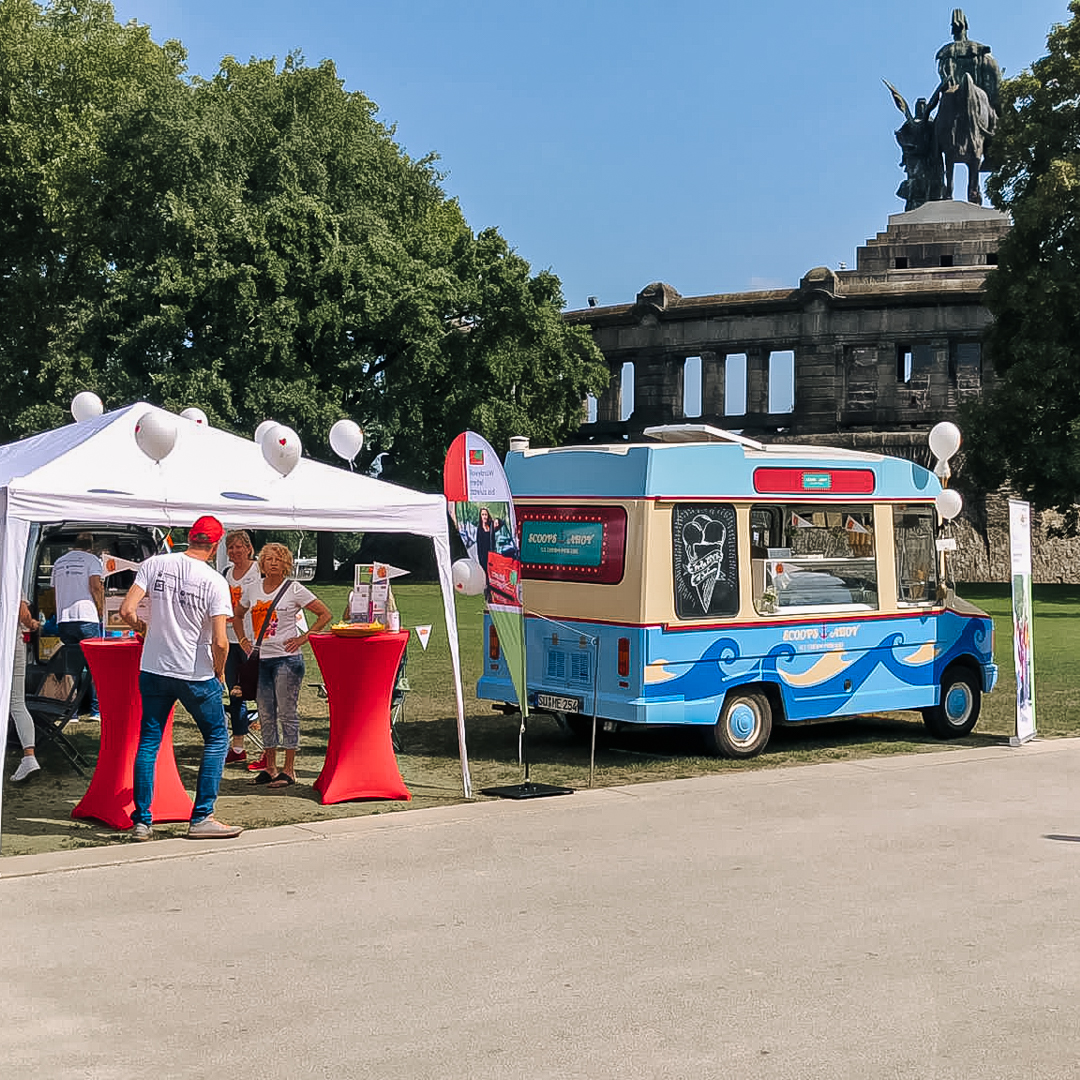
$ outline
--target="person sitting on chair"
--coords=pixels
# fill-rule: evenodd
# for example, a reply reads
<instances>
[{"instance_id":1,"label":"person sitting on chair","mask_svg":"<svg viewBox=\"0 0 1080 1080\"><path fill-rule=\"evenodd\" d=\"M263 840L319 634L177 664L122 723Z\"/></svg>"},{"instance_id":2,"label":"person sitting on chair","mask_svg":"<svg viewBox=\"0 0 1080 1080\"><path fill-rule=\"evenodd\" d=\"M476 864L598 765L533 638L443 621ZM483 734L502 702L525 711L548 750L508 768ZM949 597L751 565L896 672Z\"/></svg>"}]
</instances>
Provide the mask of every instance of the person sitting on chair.
<instances>
[{"instance_id":1,"label":"person sitting on chair","mask_svg":"<svg viewBox=\"0 0 1080 1080\"><path fill-rule=\"evenodd\" d=\"M58 636L64 645L76 645L84 639L101 637L104 606L103 568L100 559L91 552L93 537L88 533L79 533L72 549L56 560L51 571L51 584L54 589ZM96 688L91 686L90 720L100 720Z\"/></svg>"}]
</instances>

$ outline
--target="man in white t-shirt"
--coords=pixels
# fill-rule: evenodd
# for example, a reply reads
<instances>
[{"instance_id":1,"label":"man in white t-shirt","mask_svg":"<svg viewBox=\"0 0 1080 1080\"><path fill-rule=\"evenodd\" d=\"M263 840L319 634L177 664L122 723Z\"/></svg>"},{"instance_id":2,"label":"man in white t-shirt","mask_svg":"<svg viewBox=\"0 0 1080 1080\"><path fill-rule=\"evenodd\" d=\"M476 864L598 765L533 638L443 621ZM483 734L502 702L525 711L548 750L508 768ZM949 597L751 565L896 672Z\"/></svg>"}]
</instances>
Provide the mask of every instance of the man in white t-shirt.
<instances>
[{"instance_id":1,"label":"man in white t-shirt","mask_svg":"<svg viewBox=\"0 0 1080 1080\"><path fill-rule=\"evenodd\" d=\"M226 580L213 568L213 559L224 530L219 520L203 515L191 527L185 552L153 556L142 563L120 609L120 618L144 637L139 679L142 713L139 744L134 767L134 840L150 840L152 833L151 805L157 756L168 718L177 701L182 703L199 727L204 743L188 837L196 839L227 838L239 835L242 829L222 824L212 817L229 741L222 699L225 660L228 652L226 621L232 614L232 602ZM150 624L139 618L137 608L144 595L150 598Z\"/></svg>"},{"instance_id":2,"label":"man in white t-shirt","mask_svg":"<svg viewBox=\"0 0 1080 1080\"><path fill-rule=\"evenodd\" d=\"M92 553L92 534L80 532L75 541L72 549L57 559L52 568L51 583L54 593L58 635L65 646L76 645L84 639L101 637L104 606L103 568L99 558ZM99 714L96 690L92 685L90 712L92 719L97 719Z\"/></svg>"}]
</instances>

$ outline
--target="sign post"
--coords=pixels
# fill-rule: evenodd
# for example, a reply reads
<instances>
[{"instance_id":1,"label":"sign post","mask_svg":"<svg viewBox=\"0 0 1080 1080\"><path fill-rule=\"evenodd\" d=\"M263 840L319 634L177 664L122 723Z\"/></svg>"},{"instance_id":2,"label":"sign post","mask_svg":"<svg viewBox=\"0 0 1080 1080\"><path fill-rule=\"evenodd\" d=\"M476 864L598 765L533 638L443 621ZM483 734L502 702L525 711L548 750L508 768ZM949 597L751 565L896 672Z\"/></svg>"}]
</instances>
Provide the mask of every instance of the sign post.
<instances>
[{"instance_id":1,"label":"sign post","mask_svg":"<svg viewBox=\"0 0 1080 1080\"><path fill-rule=\"evenodd\" d=\"M1036 731L1032 614L1032 571L1030 525L1030 506L1026 501L1009 500L1014 662L1016 676L1016 707L1015 734L1010 739L1010 745L1019 746L1035 737Z\"/></svg>"}]
</instances>

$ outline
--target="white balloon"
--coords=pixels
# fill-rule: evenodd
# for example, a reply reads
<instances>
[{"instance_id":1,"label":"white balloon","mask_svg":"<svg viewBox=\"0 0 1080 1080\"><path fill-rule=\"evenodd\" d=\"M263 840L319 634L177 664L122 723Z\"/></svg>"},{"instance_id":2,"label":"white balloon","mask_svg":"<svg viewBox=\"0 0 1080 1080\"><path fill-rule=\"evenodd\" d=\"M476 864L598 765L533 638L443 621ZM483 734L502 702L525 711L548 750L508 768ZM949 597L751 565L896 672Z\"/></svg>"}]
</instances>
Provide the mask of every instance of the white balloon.
<instances>
[{"instance_id":1,"label":"white balloon","mask_svg":"<svg viewBox=\"0 0 1080 1080\"><path fill-rule=\"evenodd\" d=\"M260 445L267 430L276 424L276 422L272 420L265 420L260 423L256 429L253 437L255 442Z\"/></svg>"},{"instance_id":2,"label":"white balloon","mask_svg":"<svg viewBox=\"0 0 1080 1080\"><path fill-rule=\"evenodd\" d=\"M928 439L931 452L941 461L946 461L956 453L961 443L961 432L955 424L947 421L943 421L934 426L930 431Z\"/></svg>"},{"instance_id":3,"label":"white balloon","mask_svg":"<svg viewBox=\"0 0 1080 1080\"><path fill-rule=\"evenodd\" d=\"M183 410L180 414L180 416L190 420L196 424L202 426L209 427L208 419L204 411L197 407L190 407Z\"/></svg>"},{"instance_id":4,"label":"white balloon","mask_svg":"<svg viewBox=\"0 0 1080 1080\"><path fill-rule=\"evenodd\" d=\"M173 450L177 437L177 428L174 418L165 411L155 410L143 414L137 422L135 428L135 440L142 452L156 462L160 462Z\"/></svg>"},{"instance_id":5,"label":"white balloon","mask_svg":"<svg viewBox=\"0 0 1080 1080\"><path fill-rule=\"evenodd\" d=\"M952 520L962 511L963 501L960 494L956 489L946 488L937 494L935 501L939 516L945 521Z\"/></svg>"},{"instance_id":6,"label":"white balloon","mask_svg":"<svg viewBox=\"0 0 1080 1080\"><path fill-rule=\"evenodd\" d=\"M362 449L364 437L361 428L353 421L349 419L341 419L333 424L329 433L330 446L337 455L347 461L352 462Z\"/></svg>"},{"instance_id":7,"label":"white balloon","mask_svg":"<svg viewBox=\"0 0 1080 1080\"><path fill-rule=\"evenodd\" d=\"M72 401L70 409L74 419L78 422L99 416L103 413L103 403L97 395L89 391L82 391L76 395Z\"/></svg>"},{"instance_id":8,"label":"white balloon","mask_svg":"<svg viewBox=\"0 0 1080 1080\"><path fill-rule=\"evenodd\" d=\"M452 563L452 580L455 591L466 596L478 595L482 593L486 585L486 576L480 564L471 558L462 558Z\"/></svg>"},{"instance_id":9,"label":"white balloon","mask_svg":"<svg viewBox=\"0 0 1080 1080\"><path fill-rule=\"evenodd\" d=\"M300 459L302 451L301 441L295 431L285 425L273 424L264 434L260 445L264 457L281 475L286 476L293 470Z\"/></svg>"}]
</instances>

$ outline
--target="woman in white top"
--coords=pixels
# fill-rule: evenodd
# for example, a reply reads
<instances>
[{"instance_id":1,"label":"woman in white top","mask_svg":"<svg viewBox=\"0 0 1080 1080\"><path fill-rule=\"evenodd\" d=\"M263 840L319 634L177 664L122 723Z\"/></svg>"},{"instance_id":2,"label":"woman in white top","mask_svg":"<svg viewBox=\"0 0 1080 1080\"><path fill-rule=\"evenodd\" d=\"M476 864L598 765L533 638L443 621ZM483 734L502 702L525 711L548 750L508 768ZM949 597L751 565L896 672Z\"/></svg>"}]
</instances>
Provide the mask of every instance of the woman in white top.
<instances>
[{"instance_id":1,"label":"woman in white top","mask_svg":"<svg viewBox=\"0 0 1080 1080\"><path fill-rule=\"evenodd\" d=\"M299 741L298 698L305 670L301 649L309 634L320 631L331 620L331 613L323 602L303 585L289 578L293 568L292 555L284 545L270 542L259 552L258 564L263 576L261 581L245 586L233 622L241 646L248 655L255 643L244 631L244 617L251 612L251 629L257 639L262 631L259 649L259 679L257 697L265 755L265 769L256 776L255 783L283 788L296 782L295 759ZM303 610L311 611L317 619L310 631L306 629ZM283 768L279 771L277 764L278 747L285 749Z\"/></svg>"},{"instance_id":2,"label":"woman in white top","mask_svg":"<svg viewBox=\"0 0 1080 1080\"><path fill-rule=\"evenodd\" d=\"M247 655L241 646L239 637L230 619L227 629L229 648L225 669L226 684L230 693L228 711L230 718L232 738L225 764L246 764L245 737L249 728L247 709L238 681L239 672ZM254 556L254 549L248 533L244 529L227 532L225 539L226 550L230 563L224 573L229 589L235 616L244 588L261 580L261 574ZM244 632L248 637L251 633L250 619L244 619Z\"/></svg>"}]
</instances>

